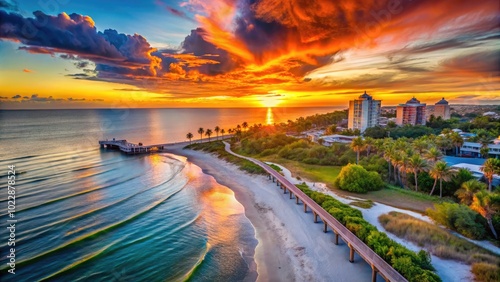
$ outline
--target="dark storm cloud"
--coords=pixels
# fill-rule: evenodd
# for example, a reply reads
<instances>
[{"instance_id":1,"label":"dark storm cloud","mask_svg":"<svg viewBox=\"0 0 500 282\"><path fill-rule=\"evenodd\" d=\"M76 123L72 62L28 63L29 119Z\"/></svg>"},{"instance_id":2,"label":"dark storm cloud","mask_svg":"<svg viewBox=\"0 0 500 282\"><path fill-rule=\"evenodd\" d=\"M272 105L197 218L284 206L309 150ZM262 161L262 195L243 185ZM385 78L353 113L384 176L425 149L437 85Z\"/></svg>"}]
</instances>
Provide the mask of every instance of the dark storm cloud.
<instances>
[{"instance_id":1,"label":"dark storm cloud","mask_svg":"<svg viewBox=\"0 0 500 282\"><path fill-rule=\"evenodd\" d=\"M458 72L469 72L473 73L490 75L495 76L500 76L500 49L487 51L476 52L469 54L460 55L453 58L444 60L441 62L441 66L444 70Z\"/></svg>"},{"instance_id":2,"label":"dark storm cloud","mask_svg":"<svg viewBox=\"0 0 500 282\"><path fill-rule=\"evenodd\" d=\"M181 45L182 53L187 54L192 54L198 57L209 56L211 60L217 61L219 64L205 64L197 68L202 73L212 75L228 72L238 67L241 63L241 62L224 50L217 47L213 44L206 41L202 36L205 30L198 28L194 30L191 30L191 34L187 36Z\"/></svg>"},{"instance_id":3,"label":"dark storm cloud","mask_svg":"<svg viewBox=\"0 0 500 282\"><path fill-rule=\"evenodd\" d=\"M26 18L19 14L0 11L1 25L0 38L16 41L25 44L19 49L34 53L42 53L47 54L64 53L69 60L73 56L108 64L133 67L142 67L154 73L159 64L159 59L150 55L153 50L145 38L138 34L130 35L121 34L114 30L108 29L98 33L90 17L77 14L68 15L64 13L54 16L47 15L40 11L33 12L34 18Z\"/></svg>"},{"instance_id":4,"label":"dark storm cloud","mask_svg":"<svg viewBox=\"0 0 500 282\"><path fill-rule=\"evenodd\" d=\"M19 10L18 6L17 1L13 0L0 0L0 8L3 8L8 10L17 11Z\"/></svg>"}]
</instances>

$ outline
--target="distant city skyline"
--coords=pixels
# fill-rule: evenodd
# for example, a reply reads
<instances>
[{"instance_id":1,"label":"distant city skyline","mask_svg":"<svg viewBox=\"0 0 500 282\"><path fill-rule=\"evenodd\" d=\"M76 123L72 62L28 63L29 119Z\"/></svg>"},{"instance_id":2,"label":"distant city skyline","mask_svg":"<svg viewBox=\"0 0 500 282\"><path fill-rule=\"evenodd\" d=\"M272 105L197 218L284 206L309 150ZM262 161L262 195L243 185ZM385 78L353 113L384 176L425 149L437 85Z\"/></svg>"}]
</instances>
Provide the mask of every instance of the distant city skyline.
<instances>
[{"instance_id":1,"label":"distant city skyline","mask_svg":"<svg viewBox=\"0 0 500 282\"><path fill-rule=\"evenodd\" d=\"M0 0L0 109L83 108L254 107L290 107L345 106L365 91L383 102L383 106L395 106L414 97L432 106L444 97L450 104L500 104L500 50L499 35L500 5L498 1L488 0L478 2L445 0L438 3L429 0L341 1L307 1L295 0L259 1L196 0L106 1L55 1L48 3L37 1Z\"/></svg>"}]
</instances>

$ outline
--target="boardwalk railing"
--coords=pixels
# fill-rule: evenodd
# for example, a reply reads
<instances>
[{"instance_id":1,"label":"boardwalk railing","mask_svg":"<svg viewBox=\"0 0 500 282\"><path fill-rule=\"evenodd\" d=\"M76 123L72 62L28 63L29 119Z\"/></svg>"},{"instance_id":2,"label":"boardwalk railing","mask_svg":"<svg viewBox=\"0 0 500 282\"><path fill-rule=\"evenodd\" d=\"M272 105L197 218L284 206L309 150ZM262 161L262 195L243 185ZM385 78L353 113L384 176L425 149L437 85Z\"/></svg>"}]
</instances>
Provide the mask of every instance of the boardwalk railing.
<instances>
[{"instance_id":1,"label":"boardwalk railing","mask_svg":"<svg viewBox=\"0 0 500 282\"><path fill-rule=\"evenodd\" d=\"M304 206L305 213L308 207L312 210L314 217L314 222L317 222L318 215L324 224L324 232L326 233L329 226L335 234L335 244L338 245L338 240L339 236L347 243L350 250L349 261L354 263L354 252L356 252L372 267L372 281L376 281L377 272L387 281L408 281L403 276L384 260L348 229L318 204L293 184L280 174L268 165L258 160L240 155L233 152L230 148L230 144L224 142L226 151L238 157L246 159L260 166L269 174L269 178L276 182L278 186L283 189L285 194L289 191L291 200L294 195L298 204L300 199Z\"/></svg>"}]
</instances>

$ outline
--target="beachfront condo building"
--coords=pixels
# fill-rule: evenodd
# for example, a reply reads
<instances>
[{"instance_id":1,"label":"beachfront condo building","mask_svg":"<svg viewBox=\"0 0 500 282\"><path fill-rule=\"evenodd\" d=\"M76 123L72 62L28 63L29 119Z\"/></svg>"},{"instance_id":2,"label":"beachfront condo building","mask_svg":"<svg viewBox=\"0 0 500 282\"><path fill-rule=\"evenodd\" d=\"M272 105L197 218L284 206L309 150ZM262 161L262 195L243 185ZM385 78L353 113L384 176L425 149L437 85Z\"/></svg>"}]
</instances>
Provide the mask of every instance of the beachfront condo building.
<instances>
[{"instance_id":1,"label":"beachfront condo building","mask_svg":"<svg viewBox=\"0 0 500 282\"><path fill-rule=\"evenodd\" d=\"M448 101L447 101L443 98L435 104L434 111L434 115L437 119L437 117L441 117L443 120L447 120L450 119L450 107Z\"/></svg>"},{"instance_id":2,"label":"beachfront condo building","mask_svg":"<svg viewBox=\"0 0 500 282\"><path fill-rule=\"evenodd\" d=\"M379 121L381 109L381 100L374 100L372 96L368 95L365 90L363 95L359 96L358 99L353 100L349 102L348 125L348 129L359 129L363 133L367 128L377 126Z\"/></svg>"},{"instance_id":3,"label":"beachfront condo building","mask_svg":"<svg viewBox=\"0 0 500 282\"><path fill-rule=\"evenodd\" d=\"M404 125L408 124L413 125L425 125L426 121L426 104L421 102L414 97L405 103L407 104L401 104L397 106L396 115L396 124L400 125Z\"/></svg>"}]
</instances>

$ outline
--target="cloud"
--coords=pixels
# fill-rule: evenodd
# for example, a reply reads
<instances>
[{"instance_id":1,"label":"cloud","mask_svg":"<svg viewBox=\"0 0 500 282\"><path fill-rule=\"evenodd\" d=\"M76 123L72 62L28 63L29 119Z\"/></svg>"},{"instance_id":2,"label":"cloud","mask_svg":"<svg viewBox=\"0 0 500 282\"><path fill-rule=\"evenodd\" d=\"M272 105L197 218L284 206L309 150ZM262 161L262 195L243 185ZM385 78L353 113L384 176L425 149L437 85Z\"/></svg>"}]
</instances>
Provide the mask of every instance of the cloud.
<instances>
[{"instance_id":1,"label":"cloud","mask_svg":"<svg viewBox=\"0 0 500 282\"><path fill-rule=\"evenodd\" d=\"M3 8L8 10L17 11L19 10L18 6L17 1L13 0L0 0L0 8Z\"/></svg>"},{"instance_id":2,"label":"cloud","mask_svg":"<svg viewBox=\"0 0 500 282\"><path fill-rule=\"evenodd\" d=\"M496 50L487 50L489 51L476 52L463 54L452 58L443 60L440 65L442 70L446 72L453 73L469 73L476 74L480 75L489 74L496 77L500 77L500 53Z\"/></svg>"},{"instance_id":3,"label":"cloud","mask_svg":"<svg viewBox=\"0 0 500 282\"><path fill-rule=\"evenodd\" d=\"M33 71L29 69L23 69L23 72L28 73L32 73Z\"/></svg>"},{"instance_id":4,"label":"cloud","mask_svg":"<svg viewBox=\"0 0 500 282\"><path fill-rule=\"evenodd\" d=\"M499 47L495 43L500 33L497 1L485 0L480 3L462 0L445 0L437 2L430 0L386 0L376 1L354 0L265 0L240 1L222 0L187 0L175 8L160 1L155 2L174 15L196 21L199 26L187 35L178 50L153 48L145 38L139 34L127 35L112 29L98 31L92 18L78 14L50 16L38 11L30 18L0 10L1 23L0 38L21 43L19 49L30 53L45 54L73 61L75 67L83 71L67 75L74 78L128 84L135 91L151 91L172 99L231 96L236 97L263 95L277 91L324 91L328 93L363 90L367 88L408 93L418 88L423 92L434 91L462 91L474 89L485 83L488 89L498 89L498 72L494 68ZM487 76L486 82L478 80L478 76Z\"/></svg>"},{"instance_id":5,"label":"cloud","mask_svg":"<svg viewBox=\"0 0 500 282\"><path fill-rule=\"evenodd\" d=\"M75 102L79 102L87 100L84 98L79 98L81 99L75 98L71 98L71 97L66 100L68 101Z\"/></svg>"},{"instance_id":6,"label":"cloud","mask_svg":"<svg viewBox=\"0 0 500 282\"><path fill-rule=\"evenodd\" d=\"M111 29L107 29L102 32L96 30L93 19L88 16L62 13L56 16L47 15L40 11L33 12L34 18L25 18L19 14L0 11L0 16L2 20L2 29L0 29L0 38L19 42L23 44L19 49L34 53L50 54L61 53L68 57L75 56L99 63L131 68L141 68L148 71L154 76L160 66L160 59L151 55L156 49L152 48L145 38L138 34L126 35Z\"/></svg>"},{"instance_id":7,"label":"cloud","mask_svg":"<svg viewBox=\"0 0 500 282\"><path fill-rule=\"evenodd\" d=\"M21 98L21 95L16 95L11 98L13 99L17 99Z\"/></svg>"}]
</instances>

